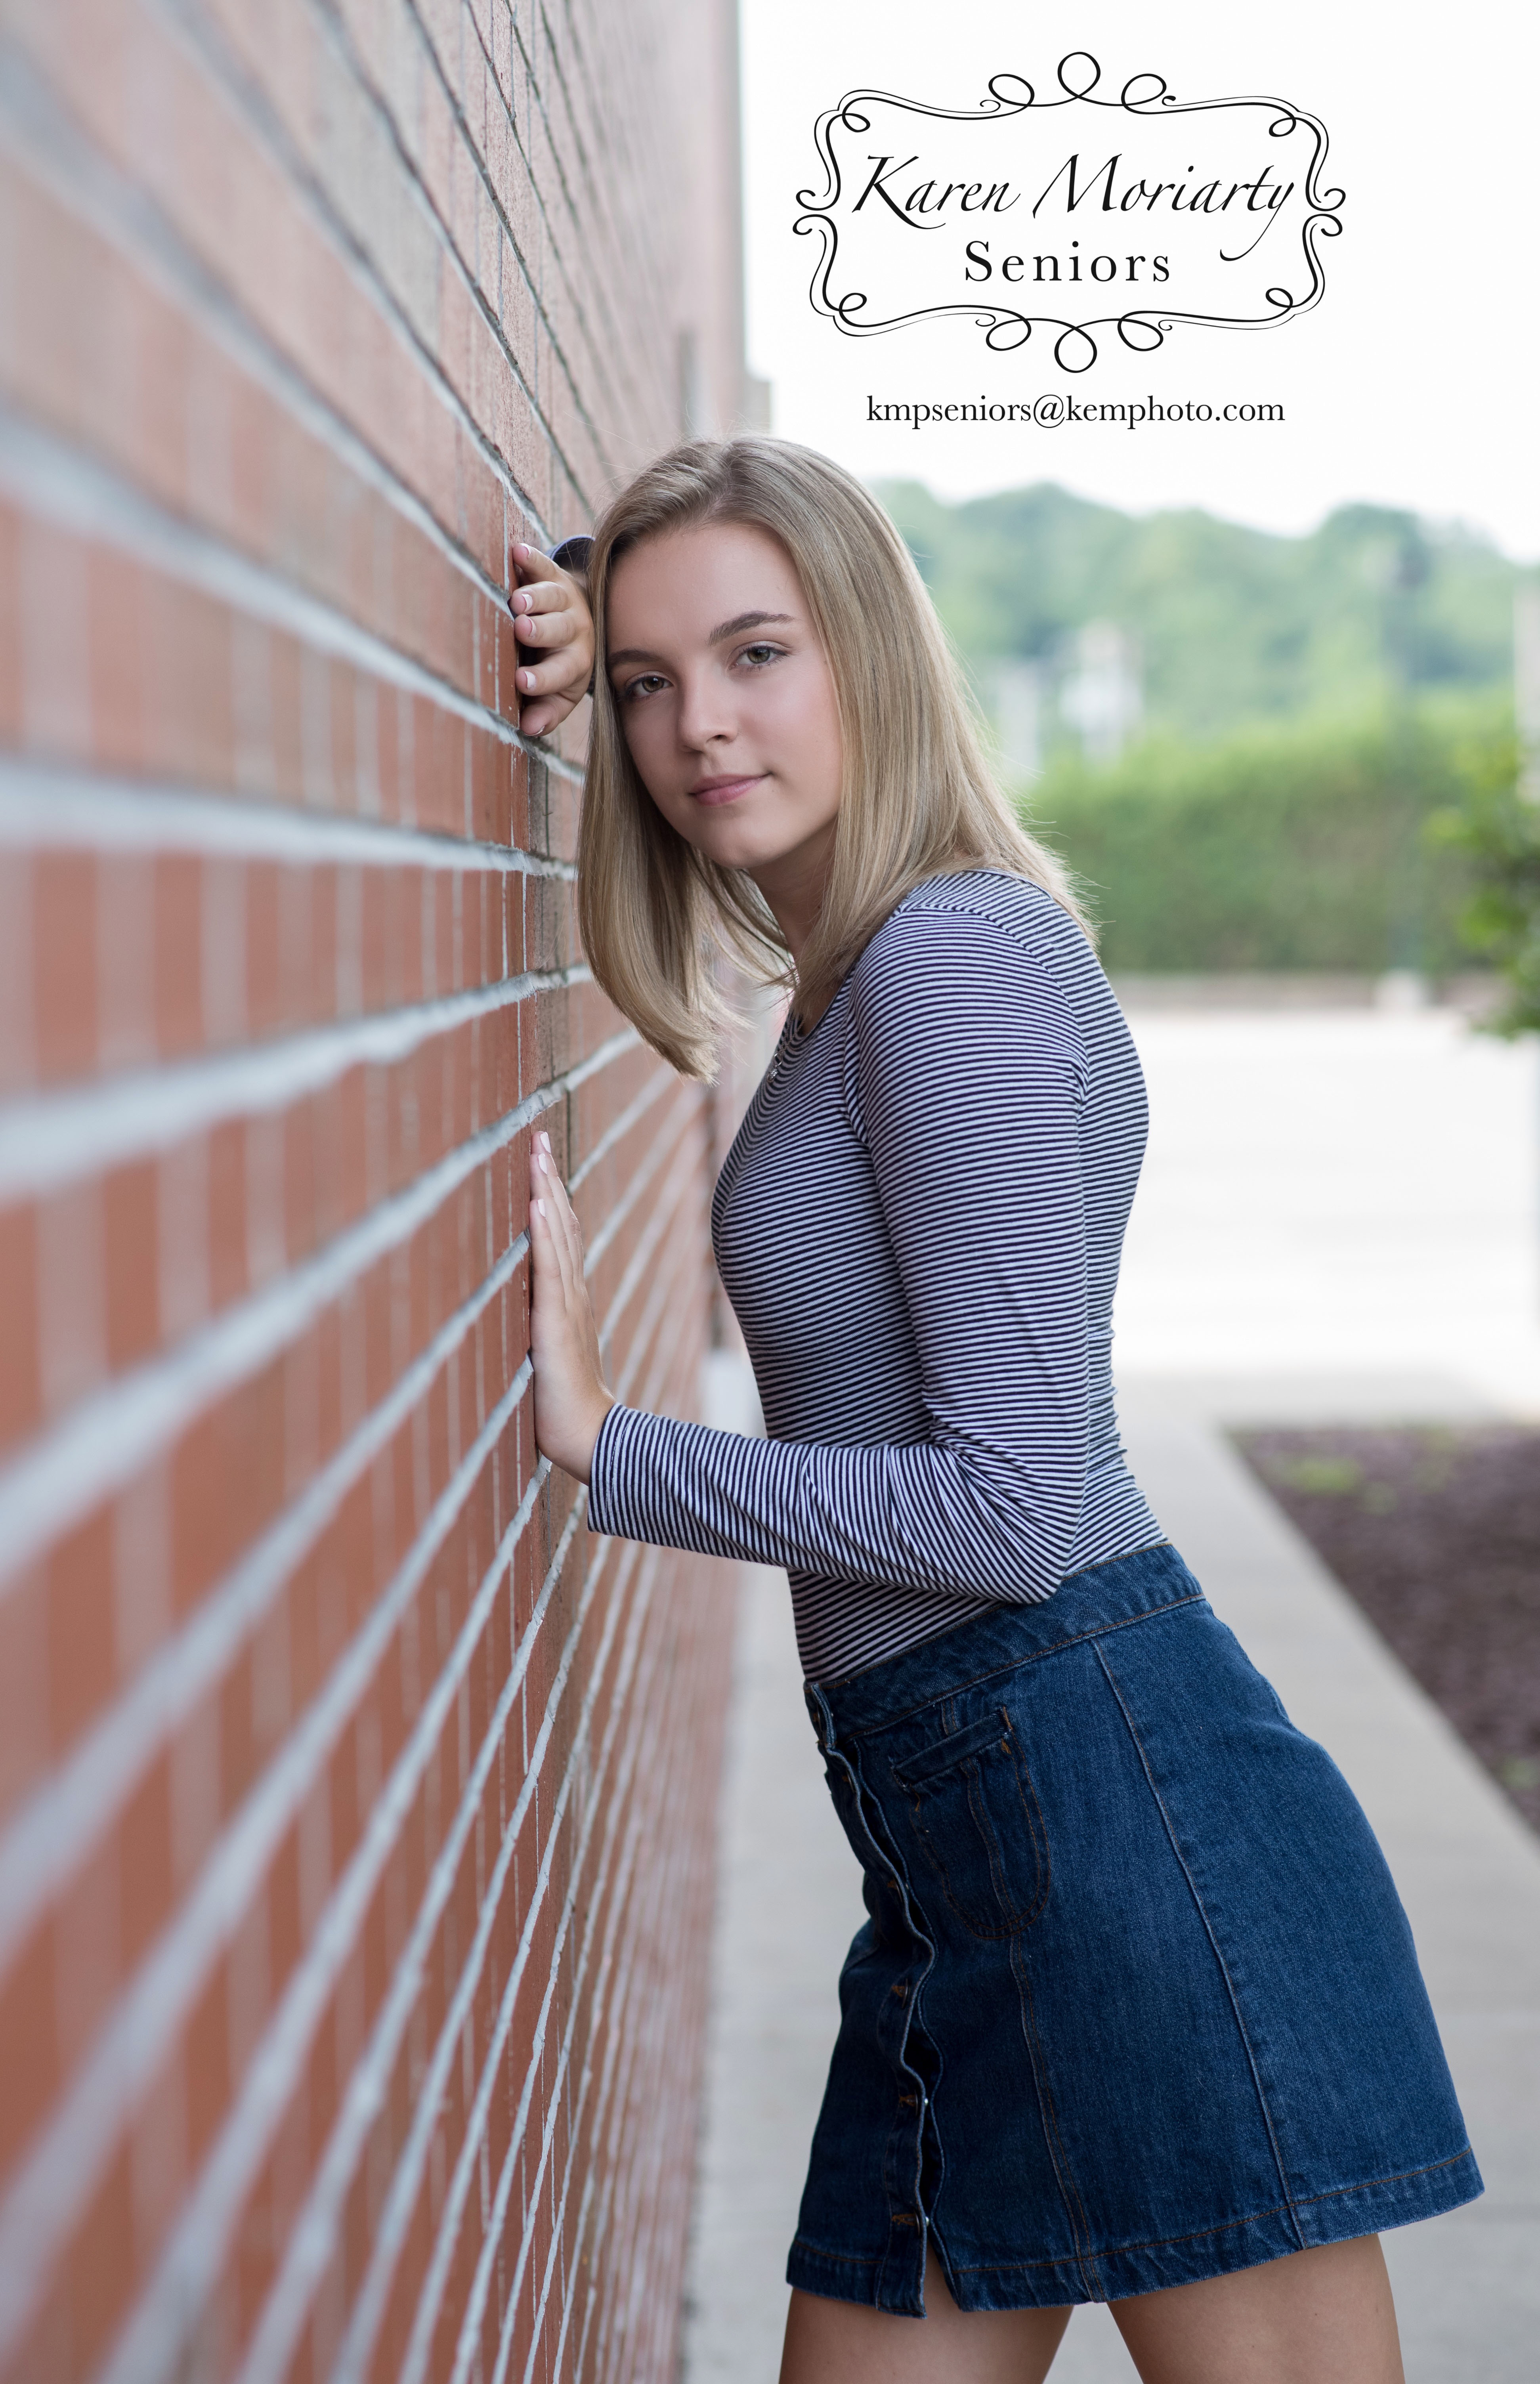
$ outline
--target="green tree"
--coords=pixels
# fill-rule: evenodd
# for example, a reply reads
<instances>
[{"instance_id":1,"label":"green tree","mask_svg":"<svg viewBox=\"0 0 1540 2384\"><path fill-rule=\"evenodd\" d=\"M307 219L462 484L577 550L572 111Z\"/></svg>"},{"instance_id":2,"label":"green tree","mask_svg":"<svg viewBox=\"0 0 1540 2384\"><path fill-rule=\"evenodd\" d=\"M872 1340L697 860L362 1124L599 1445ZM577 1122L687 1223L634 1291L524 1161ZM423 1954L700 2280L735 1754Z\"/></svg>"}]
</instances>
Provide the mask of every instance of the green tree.
<instances>
[{"instance_id":1,"label":"green tree","mask_svg":"<svg viewBox=\"0 0 1540 2384\"><path fill-rule=\"evenodd\" d=\"M1504 689L1509 684L1514 565L1476 534L1380 505L1344 505L1307 536L1273 535L1188 508L1136 516L1045 483L950 505L914 482L887 481L876 491L912 549L949 632L987 702L992 665L1002 660L1050 659L1074 632L1095 618L1115 624L1139 642L1147 719L1151 728L1198 740L1225 735L1248 721L1356 714L1409 689L1425 696Z\"/></svg>"}]
</instances>

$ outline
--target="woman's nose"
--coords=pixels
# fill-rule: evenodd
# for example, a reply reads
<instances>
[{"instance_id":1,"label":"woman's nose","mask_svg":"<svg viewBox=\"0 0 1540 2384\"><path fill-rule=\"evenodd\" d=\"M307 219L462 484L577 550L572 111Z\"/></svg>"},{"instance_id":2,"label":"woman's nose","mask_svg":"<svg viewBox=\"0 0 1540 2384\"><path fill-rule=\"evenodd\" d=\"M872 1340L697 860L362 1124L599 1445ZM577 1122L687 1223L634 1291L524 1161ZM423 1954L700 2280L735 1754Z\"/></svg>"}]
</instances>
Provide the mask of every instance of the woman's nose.
<instances>
[{"instance_id":1,"label":"woman's nose","mask_svg":"<svg viewBox=\"0 0 1540 2384\"><path fill-rule=\"evenodd\" d=\"M736 710L731 699L731 691L717 670L709 670L685 675L680 681L679 730L683 741L694 749L732 737L736 732Z\"/></svg>"}]
</instances>

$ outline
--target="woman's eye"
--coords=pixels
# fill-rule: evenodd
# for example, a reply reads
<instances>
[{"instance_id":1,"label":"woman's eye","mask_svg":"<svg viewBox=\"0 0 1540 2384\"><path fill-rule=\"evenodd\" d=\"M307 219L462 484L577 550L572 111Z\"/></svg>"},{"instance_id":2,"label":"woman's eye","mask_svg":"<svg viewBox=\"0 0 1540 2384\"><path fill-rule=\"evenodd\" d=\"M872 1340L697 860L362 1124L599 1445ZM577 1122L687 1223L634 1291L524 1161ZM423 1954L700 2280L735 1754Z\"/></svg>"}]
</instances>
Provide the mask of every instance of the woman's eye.
<instances>
[{"instance_id":1,"label":"woman's eye","mask_svg":"<svg viewBox=\"0 0 1540 2384\"><path fill-rule=\"evenodd\" d=\"M786 650L771 642L757 642L740 651L739 659L755 668L762 667L780 657Z\"/></svg>"},{"instance_id":2,"label":"woman's eye","mask_svg":"<svg viewBox=\"0 0 1540 2384\"><path fill-rule=\"evenodd\" d=\"M643 674L626 683L622 692L622 701L629 702L645 697L667 683L661 674Z\"/></svg>"}]
</instances>

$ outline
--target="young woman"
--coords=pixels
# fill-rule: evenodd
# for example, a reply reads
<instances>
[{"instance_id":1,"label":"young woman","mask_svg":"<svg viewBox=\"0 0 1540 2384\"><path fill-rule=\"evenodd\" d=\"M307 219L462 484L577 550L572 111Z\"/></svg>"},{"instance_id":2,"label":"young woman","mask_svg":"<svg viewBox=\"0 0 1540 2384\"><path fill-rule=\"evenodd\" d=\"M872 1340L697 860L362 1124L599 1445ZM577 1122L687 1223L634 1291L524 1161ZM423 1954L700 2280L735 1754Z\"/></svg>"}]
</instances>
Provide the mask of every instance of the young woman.
<instances>
[{"instance_id":1,"label":"young woman","mask_svg":"<svg viewBox=\"0 0 1540 2384\"><path fill-rule=\"evenodd\" d=\"M1061 871L1016 824L992 780L926 594L887 517L845 472L804 449L750 439L684 446L645 471L599 525L588 581L602 652L579 858L584 938L597 977L652 1045L688 1074L707 1072L718 1020L710 944L781 971L794 996L781 1041L722 1172L713 1211L717 1263L753 1360L769 1436L761 1442L635 1411L605 1390L578 1230L542 1136L531 1161L536 1434L549 1459L588 1484L593 1529L789 1568L812 1718L870 1913L841 1974L841 2022L792 2252L783 2384L1030 2384L1046 2374L1074 2303L1107 2299L1145 2384L1396 2384L1402 2373L1378 2229L1456 2206L1481 2190L1403 1916L1370 1827L1326 1755L1295 1730L1159 1529L1119 1448L1110 1373L1111 1306L1147 1124L1137 1058Z\"/></svg>"}]
</instances>

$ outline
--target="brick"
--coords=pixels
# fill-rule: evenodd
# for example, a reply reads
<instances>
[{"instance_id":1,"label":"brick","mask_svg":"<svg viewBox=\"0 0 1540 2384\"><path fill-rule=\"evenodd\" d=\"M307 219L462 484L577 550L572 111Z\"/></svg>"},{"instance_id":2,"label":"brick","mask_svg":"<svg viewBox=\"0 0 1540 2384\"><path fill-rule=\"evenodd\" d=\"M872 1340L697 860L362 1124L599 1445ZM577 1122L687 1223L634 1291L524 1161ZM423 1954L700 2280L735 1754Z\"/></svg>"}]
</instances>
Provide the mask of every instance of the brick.
<instances>
[{"instance_id":1,"label":"brick","mask_svg":"<svg viewBox=\"0 0 1540 2384\"><path fill-rule=\"evenodd\" d=\"M154 1163L145 1160L114 1169L102 1182L102 1219L105 1242L106 1357L109 1371L119 1372L149 1354L158 1345L160 1309L158 1275L160 1257L156 1175Z\"/></svg>"},{"instance_id":2,"label":"brick","mask_svg":"<svg viewBox=\"0 0 1540 2384\"><path fill-rule=\"evenodd\" d=\"M32 879L34 974L32 998L40 1073L49 1076L82 1074L95 1066L99 1026L94 922L95 859L89 852L43 852L34 860Z\"/></svg>"},{"instance_id":3,"label":"brick","mask_svg":"<svg viewBox=\"0 0 1540 2384\"><path fill-rule=\"evenodd\" d=\"M6 1331L0 1337L0 1447L33 1429L42 1412L41 1351L39 1339L37 1220L34 1206L24 1202L0 1212L0 1311L6 1319Z\"/></svg>"}]
</instances>

